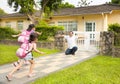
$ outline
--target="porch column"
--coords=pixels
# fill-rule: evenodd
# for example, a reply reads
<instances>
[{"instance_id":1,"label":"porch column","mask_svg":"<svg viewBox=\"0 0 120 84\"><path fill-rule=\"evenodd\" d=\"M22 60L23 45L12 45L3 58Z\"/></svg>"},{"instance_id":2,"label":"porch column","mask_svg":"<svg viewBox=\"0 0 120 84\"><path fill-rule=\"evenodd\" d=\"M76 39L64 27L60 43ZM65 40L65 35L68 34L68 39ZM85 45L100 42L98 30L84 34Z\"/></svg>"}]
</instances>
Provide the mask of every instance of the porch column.
<instances>
[{"instance_id":1,"label":"porch column","mask_svg":"<svg viewBox=\"0 0 120 84\"><path fill-rule=\"evenodd\" d=\"M103 31L107 31L108 27L108 15L103 13L102 16L103 14L103 29L104 27Z\"/></svg>"}]
</instances>

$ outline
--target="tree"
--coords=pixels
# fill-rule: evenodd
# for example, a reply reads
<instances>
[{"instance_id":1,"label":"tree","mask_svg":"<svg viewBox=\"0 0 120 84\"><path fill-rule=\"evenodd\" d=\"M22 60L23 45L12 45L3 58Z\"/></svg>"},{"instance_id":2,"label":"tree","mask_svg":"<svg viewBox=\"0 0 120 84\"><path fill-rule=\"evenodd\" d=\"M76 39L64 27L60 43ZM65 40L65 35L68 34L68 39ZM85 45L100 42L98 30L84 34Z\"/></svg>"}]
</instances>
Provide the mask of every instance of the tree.
<instances>
[{"instance_id":1,"label":"tree","mask_svg":"<svg viewBox=\"0 0 120 84\"><path fill-rule=\"evenodd\" d=\"M116 4L120 4L120 0L111 0L111 3Z\"/></svg>"},{"instance_id":2,"label":"tree","mask_svg":"<svg viewBox=\"0 0 120 84\"><path fill-rule=\"evenodd\" d=\"M59 8L75 8L75 6L71 4L70 4L67 2L65 3L60 4Z\"/></svg>"},{"instance_id":3,"label":"tree","mask_svg":"<svg viewBox=\"0 0 120 84\"><path fill-rule=\"evenodd\" d=\"M89 1L87 0L81 0L79 1L77 6L81 7L85 6L89 6L89 5L92 1L87 2Z\"/></svg>"},{"instance_id":4,"label":"tree","mask_svg":"<svg viewBox=\"0 0 120 84\"><path fill-rule=\"evenodd\" d=\"M36 24L37 21L36 21L34 13L35 11L35 7L37 6L34 0L8 0L8 2L9 6L14 8L16 12L18 9L20 13L26 14L33 23ZM60 3L61 5L62 0L39 0L38 3L38 4L40 7L40 20L42 17L43 12L47 11L46 10L46 8L49 8L50 11L58 9L59 5Z\"/></svg>"},{"instance_id":5,"label":"tree","mask_svg":"<svg viewBox=\"0 0 120 84\"><path fill-rule=\"evenodd\" d=\"M65 8L75 8L75 6L71 4L70 5L67 1L66 3L63 3L59 4L59 5L58 9ZM53 14L53 12L51 12L49 7L45 7L45 9L44 13L45 11L44 15L46 18L50 18Z\"/></svg>"},{"instance_id":6,"label":"tree","mask_svg":"<svg viewBox=\"0 0 120 84\"><path fill-rule=\"evenodd\" d=\"M35 23L35 18L32 17L34 17L33 12L34 14L34 9L35 1L33 0L8 0L8 4L9 6L14 8L14 12L15 11L19 10L19 14L20 13L26 14L33 23Z\"/></svg>"},{"instance_id":7,"label":"tree","mask_svg":"<svg viewBox=\"0 0 120 84\"><path fill-rule=\"evenodd\" d=\"M40 8L41 12L40 16L41 15L40 19L42 19L42 13L44 12L48 14L49 16L49 12L50 13L54 10L55 12L58 8L59 10L59 6L62 2L62 0L41 0L39 3L40 7L41 5L41 10Z\"/></svg>"},{"instance_id":8,"label":"tree","mask_svg":"<svg viewBox=\"0 0 120 84\"><path fill-rule=\"evenodd\" d=\"M0 15L6 14L4 11L4 9L3 11L0 7Z\"/></svg>"}]
</instances>

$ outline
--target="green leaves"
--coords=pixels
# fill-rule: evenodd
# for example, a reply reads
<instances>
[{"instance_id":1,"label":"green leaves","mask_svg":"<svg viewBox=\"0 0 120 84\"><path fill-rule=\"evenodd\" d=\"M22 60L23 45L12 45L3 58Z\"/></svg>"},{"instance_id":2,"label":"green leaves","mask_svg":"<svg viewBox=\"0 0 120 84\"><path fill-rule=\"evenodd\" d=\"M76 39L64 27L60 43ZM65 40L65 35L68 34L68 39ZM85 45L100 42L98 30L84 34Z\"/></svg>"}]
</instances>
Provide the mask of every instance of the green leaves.
<instances>
[{"instance_id":1,"label":"green leaves","mask_svg":"<svg viewBox=\"0 0 120 84\"><path fill-rule=\"evenodd\" d=\"M41 32L42 32L42 35L38 37L40 38L37 39L41 40L45 40L54 39L54 37L57 32L58 31L62 31L63 29L63 27L59 26L40 26L36 28L36 31Z\"/></svg>"},{"instance_id":2,"label":"green leaves","mask_svg":"<svg viewBox=\"0 0 120 84\"><path fill-rule=\"evenodd\" d=\"M8 2L9 6L14 8L15 11L19 10L20 13L33 13L34 11L35 1L33 0L8 0Z\"/></svg>"},{"instance_id":3,"label":"green leaves","mask_svg":"<svg viewBox=\"0 0 120 84\"><path fill-rule=\"evenodd\" d=\"M120 0L111 0L111 3L116 4L120 4Z\"/></svg>"},{"instance_id":4,"label":"green leaves","mask_svg":"<svg viewBox=\"0 0 120 84\"><path fill-rule=\"evenodd\" d=\"M75 6L71 4L70 4L67 2L65 3L60 4L59 8L74 8Z\"/></svg>"},{"instance_id":5,"label":"green leaves","mask_svg":"<svg viewBox=\"0 0 120 84\"><path fill-rule=\"evenodd\" d=\"M11 28L7 27L3 27L5 28L0 28L0 40L3 39L13 39L11 35L16 34L18 33L16 32Z\"/></svg>"},{"instance_id":6,"label":"green leaves","mask_svg":"<svg viewBox=\"0 0 120 84\"><path fill-rule=\"evenodd\" d=\"M6 14L4 11L4 9L3 11L0 7L0 15Z\"/></svg>"}]
</instances>

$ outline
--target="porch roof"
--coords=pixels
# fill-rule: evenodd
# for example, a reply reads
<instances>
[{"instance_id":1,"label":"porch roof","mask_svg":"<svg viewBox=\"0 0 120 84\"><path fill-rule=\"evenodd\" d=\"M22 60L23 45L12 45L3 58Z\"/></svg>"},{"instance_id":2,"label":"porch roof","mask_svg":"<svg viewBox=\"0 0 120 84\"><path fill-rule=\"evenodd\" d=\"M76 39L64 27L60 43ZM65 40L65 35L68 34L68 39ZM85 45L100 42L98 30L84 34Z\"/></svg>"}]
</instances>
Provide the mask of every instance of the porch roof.
<instances>
[{"instance_id":1,"label":"porch roof","mask_svg":"<svg viewBox=\"0 0 120 84\"><path fill-rule=\"evenodd\" d=\"M79 15L92 14L98 14L105 13L109 13L113 10L120 10L120 5L110 4L104 4L100 5L90 6L83 7L71 8L67 8L59 10L53 14L55 15L53 16L60 16L73 15Z\"/></svg>"}]
</instances>

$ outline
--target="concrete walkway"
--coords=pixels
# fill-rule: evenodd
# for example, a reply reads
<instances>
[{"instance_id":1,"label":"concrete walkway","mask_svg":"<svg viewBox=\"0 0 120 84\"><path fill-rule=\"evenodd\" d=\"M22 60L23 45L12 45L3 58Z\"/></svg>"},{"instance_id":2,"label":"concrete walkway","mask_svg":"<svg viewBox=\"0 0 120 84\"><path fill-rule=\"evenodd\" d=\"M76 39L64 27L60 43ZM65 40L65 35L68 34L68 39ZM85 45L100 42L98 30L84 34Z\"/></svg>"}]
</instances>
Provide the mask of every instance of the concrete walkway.
<instances>
[{"instance_id":1,"label":"concrete walkway","mask_svg":"<svg viewBox=\"0 0 120 84\"><path fill-rule=\"evenodd\" d=\"M85 50L81 51L80 50L78 51L77 51L75 56L69 55L64 55L64 53L59 53L52 55L41 57L40 57L36 59L35 60L35 64L34 73L36 74L35 76L30 78L28 77L27 76L29 69L29 65L25 65L18 71L14 73L14 77L13 77L12 81L8 82L5 77L13 68L13 65L12 64L8 64L6 65L0 66L0 84L28 84L34 80L38 78L43 77L51 73L62 69L66 67L68 67L74 64L76 64L88 59L93 57L96 56L97 52L92 50L90 51L83 51Z\"/></svg>"}]
</instances>

